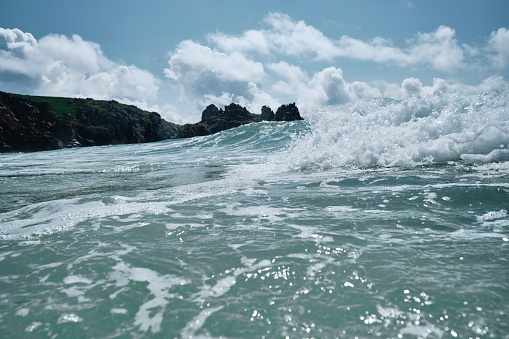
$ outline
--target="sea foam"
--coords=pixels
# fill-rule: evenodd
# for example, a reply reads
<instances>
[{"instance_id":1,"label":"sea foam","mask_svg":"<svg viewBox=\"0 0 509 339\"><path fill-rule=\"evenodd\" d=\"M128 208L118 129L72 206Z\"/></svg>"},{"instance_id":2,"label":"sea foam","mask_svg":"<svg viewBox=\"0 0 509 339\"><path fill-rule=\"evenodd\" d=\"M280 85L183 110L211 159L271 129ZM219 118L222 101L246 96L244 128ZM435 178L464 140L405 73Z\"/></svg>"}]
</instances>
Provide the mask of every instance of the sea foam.
<instances>
[{"instance_id":1,"label":"sea foam","mask_svg":"<svg viewBox=\"0 0 509 339\"><path fill-rule=\"evenodd\" d=\"M505 87L499 91L466 95L459 93L436 94L428 97L412 97L399 101L381 98L359 101L341 106L314 111L309 118L310 132L294 141L285 155L284 160L293 169L308 169L344 167L399 166L406 167L452 161L463 161L469 163L482 163L509 160L509 89Z\"/></svg>"}]
</instances>

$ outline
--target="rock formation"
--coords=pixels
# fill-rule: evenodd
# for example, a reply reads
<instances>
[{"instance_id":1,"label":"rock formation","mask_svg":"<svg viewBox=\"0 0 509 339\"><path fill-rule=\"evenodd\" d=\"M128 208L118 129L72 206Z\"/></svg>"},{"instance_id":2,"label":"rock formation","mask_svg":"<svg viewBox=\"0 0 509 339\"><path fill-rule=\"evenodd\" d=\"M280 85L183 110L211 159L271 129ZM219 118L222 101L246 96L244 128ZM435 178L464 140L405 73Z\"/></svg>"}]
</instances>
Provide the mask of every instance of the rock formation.
<instances>
[{"instance_id":1,"label":"rock formation","mask_svg":"<svg viewBox=\"0 0 509 339\"><path fill-rule=\"evenodd\" d=\"M274 119L276 121L288 121L303 120L295 103L292 103L292 104L280 106L277 110Z\"/></svg>"},{"instance_id":2,"label":"rock formation","mask_svg":"<svg viewBox=\"0 0 509 339\"><path fill-rule=\"evenodd\" d=\"M246 108L234 103L233 103L222 109L217 108L214 104L208 105L202 113L202 117L200 122L193 124L187 124L182 126L183 130L182 137L190 137L208 135L239 126L250 123L264 121L286 121L303 120L295 103L287 105L283 105L279 107L276 114L268 106L263 106L260 114L254 114L248 111Z\"/></svg>"},{"instance_id":3,"label":"rock formation","mask_svg":"<svg viewBox=\"0 0 509 339\"><path fill-rule=\"evenodd\" d=\"M295 103L279 107L275 114L269 107L263 105L261 114L253 114L244 107L233 103L220 110L214 105L210 105L203 111L201 121L195 124L187 124L182 126L165 121L158 113L145 111L131 105L126 105L113 101L104 101L89 99L83 99L25 96L0 92L0 152L14 152L52 150L71 147L150 142L168 139L208 135L253 122L268 121L285 121L302 120Z\"/></svg>"},{"instance_id":4,"label":"rock formation","mask_svg":"<svg viewBox=\"0 0 509 339\"><path fill-rule=\"evenodd\" d=\"M50 98L51 102L44 101L45 97L27 97L0 92L0 152L37 151L83 146L149 142L182 137L180 126L168 122L161 118L158 113L144 111L134 106L124 105L114 101L100 101L88 99Z\"/></svg>"}]
</instances>

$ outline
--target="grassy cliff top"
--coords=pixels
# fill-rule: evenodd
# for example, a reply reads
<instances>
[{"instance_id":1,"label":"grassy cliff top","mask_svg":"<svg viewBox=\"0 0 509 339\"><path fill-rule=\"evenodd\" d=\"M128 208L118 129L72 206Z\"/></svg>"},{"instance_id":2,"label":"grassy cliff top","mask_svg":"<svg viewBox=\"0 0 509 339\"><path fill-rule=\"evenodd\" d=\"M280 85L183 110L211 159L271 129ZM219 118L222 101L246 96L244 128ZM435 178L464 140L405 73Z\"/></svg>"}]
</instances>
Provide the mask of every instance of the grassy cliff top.
<instances>
[{"instance_id":1,"label":"grassy cliff top","mask_svg":"<svg viewBox=\"0 0 509 339\"><path fill-rule=\"evenodd\" d=\"M50 104L53 110L58 117L62 117L70 114L74 118L78 109L84 105L96 108L103 111L108 111L112 109L121 109L124 107L129 105L122 104L113 100L112 101L98 100L87 98L88 99L78 98L62 97L40 96L13 94L11 95L38 102L45 102Z\"/></svg>"}]
</instances>

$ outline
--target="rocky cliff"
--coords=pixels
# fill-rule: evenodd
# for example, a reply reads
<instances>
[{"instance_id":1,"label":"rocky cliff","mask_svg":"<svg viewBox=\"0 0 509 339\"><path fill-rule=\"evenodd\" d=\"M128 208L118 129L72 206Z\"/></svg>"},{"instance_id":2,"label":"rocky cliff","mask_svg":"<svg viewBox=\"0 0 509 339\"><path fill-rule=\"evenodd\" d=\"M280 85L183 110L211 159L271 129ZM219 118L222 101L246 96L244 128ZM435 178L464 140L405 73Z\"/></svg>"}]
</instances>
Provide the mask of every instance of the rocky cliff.
<instances>
[{"instance_id":1,"label":"rocky cliff","mask_svg":"<svg viewBox=\"0 0 509 339\"><path fill-rule=\"evenodd\" d=\"M90 99L81 99L42 97L23 96L0 92L0 152L34 151L49 150L72 147L132 143L141 143L182 137L182 129L178 125L167 122L157 113L144 111L134 106L121 104L115 101L102 101Z\"/></svg>"},{"instance_id":2,"label":"rocky cliff","mask_svg":"<svg viewBox=\"0 0 509 339\"><path fill-rule=\"evenodd\" d=\"M254 122L266 121L285 121L302 120L296 104L282 105L275 113L265 105L260 114L253 114L244 107L233 103L222 109L210 104L203 112L201 122L194 124L187 124L182 126L165 121L158 113L145 111L131 105L126 105L113 101L85 99L27 96L0 92L0 152L17 152L51 150L63 148L100 145L150 142L176 138L202 136Z\"/></svg>"}]
</instances>

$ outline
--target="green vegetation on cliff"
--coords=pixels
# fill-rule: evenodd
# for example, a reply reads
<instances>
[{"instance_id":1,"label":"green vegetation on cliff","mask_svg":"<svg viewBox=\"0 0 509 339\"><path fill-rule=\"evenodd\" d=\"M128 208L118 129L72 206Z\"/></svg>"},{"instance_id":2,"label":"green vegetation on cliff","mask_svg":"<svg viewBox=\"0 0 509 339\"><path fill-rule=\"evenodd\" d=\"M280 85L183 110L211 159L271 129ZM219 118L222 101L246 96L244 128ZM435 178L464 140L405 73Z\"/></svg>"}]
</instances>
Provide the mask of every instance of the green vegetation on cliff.
<instances>
[{"instance_id":1,"label":"green vegetation on cliff","mask_svg":"<svg viewBox=\"0 0 509 339\"><path fill-rule=\"evenodd\" d=\"M202 136L211 134L250 123L264 121L285 121L302 120L296 104L282 105L275 114L268 106L263 106L261 114L253 114L244 107L234 103L225 106L224 110L210 104L203 112L201 121L193 124L178 125L164 120L158 113L145 111L132 105L127 105L114 101L59 97L35 96L5 93L0 91L0 152L35 151L84 146L149 142L175 138Z\"/></svg>"}]
</instances>

